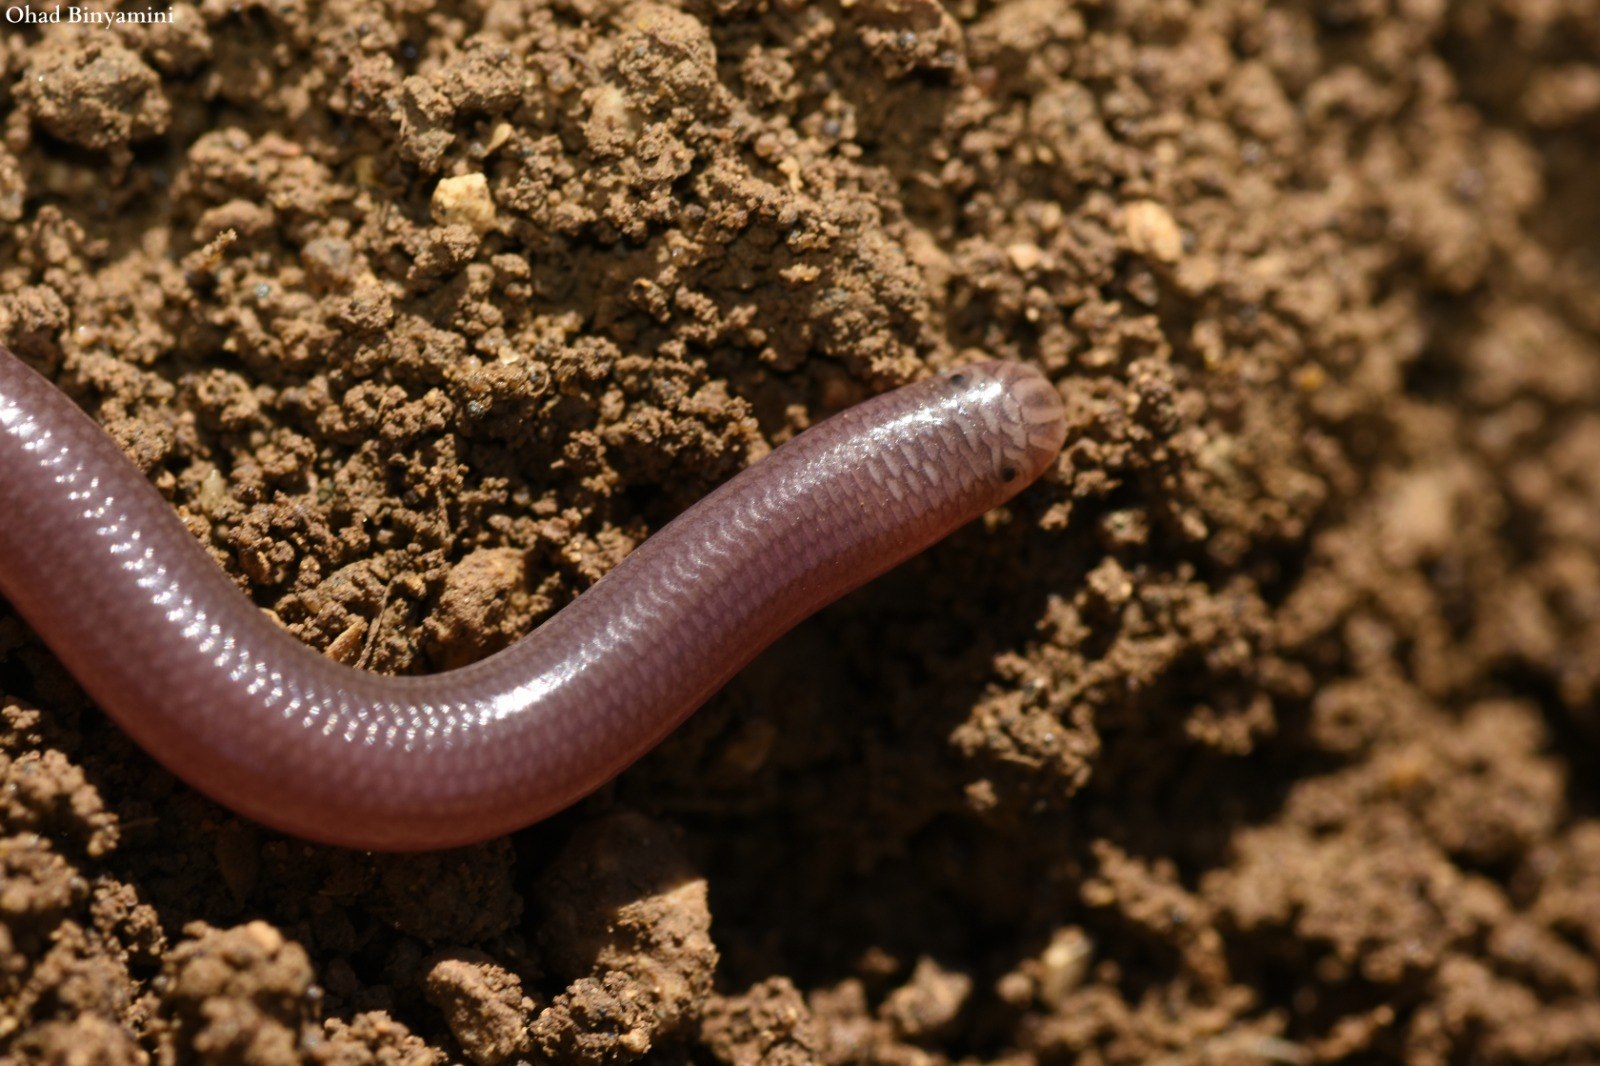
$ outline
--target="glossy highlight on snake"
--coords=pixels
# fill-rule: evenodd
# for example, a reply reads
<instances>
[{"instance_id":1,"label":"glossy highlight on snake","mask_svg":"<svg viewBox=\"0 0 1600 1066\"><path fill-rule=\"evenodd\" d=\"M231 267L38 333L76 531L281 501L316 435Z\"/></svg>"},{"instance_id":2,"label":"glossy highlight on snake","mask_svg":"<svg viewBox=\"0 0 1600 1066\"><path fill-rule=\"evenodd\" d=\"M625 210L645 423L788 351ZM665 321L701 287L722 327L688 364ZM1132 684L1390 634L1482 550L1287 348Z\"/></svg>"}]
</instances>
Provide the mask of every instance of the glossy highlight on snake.
<instances>
[{"instance_id":1,"label":"glossy highlight on snake","mask_svg":"<svg viewBox=\"0 0 1600 1066\"><path fill-rule=\"evenodd\" d=\"M242 815L302 838L372 850L418 850L474 843L524 826L582 799L653 747L772 641L806 617L1013 496L1052 464L1067 434L1060 396L1040 372L1016 363L979 363L877 396L818 424L735 476L653 535L590 589L514 645L477 663L433 676L385 677L340 664L303 645L254 606L203 551L168 503L85 413L12 353L0 347L0 593L25 618L100 706L146 750L186 782Z\"/></svg>"}]
</instances>

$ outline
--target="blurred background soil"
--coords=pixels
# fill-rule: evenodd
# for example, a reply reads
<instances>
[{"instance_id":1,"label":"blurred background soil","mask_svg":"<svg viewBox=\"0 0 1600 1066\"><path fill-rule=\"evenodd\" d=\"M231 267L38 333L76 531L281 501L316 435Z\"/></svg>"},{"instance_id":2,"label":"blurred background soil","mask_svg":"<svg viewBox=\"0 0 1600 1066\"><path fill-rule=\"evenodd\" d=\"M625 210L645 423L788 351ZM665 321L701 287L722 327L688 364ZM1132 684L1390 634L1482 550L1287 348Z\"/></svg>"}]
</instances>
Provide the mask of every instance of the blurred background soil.
<instances>
[{"instance_id":1,"label":"blurred background soil","mask_svg":"<svg viewBox=\"0 0 1600 1066\"><path fill-rule=\"evenodd\" d=\"M982 353L1041 365L1069 398L1074 433L1058 468L1016 502L797 630L635 769L572 811L513 837L453 853L385 858L311 846L245 824L171 779L102 718L23 624L0 603L0 1062L19 1063L940 1063L1556 1063L1600 1058L1600 9L1592 0L946 0L480 0L203 0L160 27L0 26L0 337L106 425L253 601L327 655L373 671L426 672L476 660L538 624L689 503L787 437L872 393Z\"/></svg>"}]
</instances>

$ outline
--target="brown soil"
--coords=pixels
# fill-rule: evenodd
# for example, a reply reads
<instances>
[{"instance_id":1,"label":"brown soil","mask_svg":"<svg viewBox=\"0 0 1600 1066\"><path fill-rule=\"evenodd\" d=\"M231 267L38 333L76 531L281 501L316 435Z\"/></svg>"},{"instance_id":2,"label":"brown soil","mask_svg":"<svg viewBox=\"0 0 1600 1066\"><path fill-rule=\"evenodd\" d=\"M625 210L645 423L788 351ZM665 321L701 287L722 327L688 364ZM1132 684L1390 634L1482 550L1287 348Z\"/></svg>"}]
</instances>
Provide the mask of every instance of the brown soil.
<instances>
[{"instance_id":1,"label":"brown soil","mask_svg":"<svg viewBox=\"0 0 1600 1066\"><path fill-rule=\"evenodd\" d=\"M426 671L474 660L540 623L673 514L790 434L864 396L978 351L1043 365L1072 397L1073 443L1044 485L797 631L621 781L549 824L464 852L395 859L313 847L239 821L161 772L95 710L28 630L0 604L0 1062L17 1063L855 1062L1579 1062L1600 1058L1600 28L1594 0L1215 0L686 0L679 7L600 0L203 0L157 27L5 26L0 41L0 336L105 423L247 593L311 645L374 671Z\"/></svg>"}]
</instances>

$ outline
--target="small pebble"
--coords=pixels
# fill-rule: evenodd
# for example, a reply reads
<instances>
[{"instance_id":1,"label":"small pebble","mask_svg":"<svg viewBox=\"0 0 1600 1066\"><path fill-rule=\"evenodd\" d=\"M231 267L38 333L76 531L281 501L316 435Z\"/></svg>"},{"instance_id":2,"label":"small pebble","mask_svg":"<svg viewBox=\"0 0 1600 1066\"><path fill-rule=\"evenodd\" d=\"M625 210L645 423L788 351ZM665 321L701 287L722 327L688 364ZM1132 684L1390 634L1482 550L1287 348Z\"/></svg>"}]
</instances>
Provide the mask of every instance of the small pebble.
<instances>
[{"instance_id":1,"label":"small pebble","mask_svg":"<svg viewBox=\"0 0 1600 1066\"><path fill-rule=\"evenodd\" d=\"M493 227L496 210L485 175L480 172L440 180L432 198L431 210L434 221L445 226L462 224L481 234Z\"/></svg>"},{"instance_id":2,"label":"small pebble","mask_svg":"<svg viewBox=\"0 0 1600 1066\"><path fill-rule=\"evenodd\" d=\"M1124 233L1130 247L1135 253L1158 262L1175 263L1181 258L1183 250L1182 232L1168 210L1160 204L1149 200L1140 200L1127 204L1124 210L1123 223Z\"/></svg>"}]
</instances>

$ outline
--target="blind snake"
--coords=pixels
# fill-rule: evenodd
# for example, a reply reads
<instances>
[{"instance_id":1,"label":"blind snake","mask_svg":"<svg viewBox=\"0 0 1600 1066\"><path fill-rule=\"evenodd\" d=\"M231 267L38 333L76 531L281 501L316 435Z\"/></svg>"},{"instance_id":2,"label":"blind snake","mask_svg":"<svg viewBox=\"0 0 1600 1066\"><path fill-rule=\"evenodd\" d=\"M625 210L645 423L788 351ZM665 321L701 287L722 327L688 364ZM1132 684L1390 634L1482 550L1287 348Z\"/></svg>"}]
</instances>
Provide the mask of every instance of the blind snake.
<instances>
[{"instance_id":1,"label":"blind snake","mask_svg":"<svg viewBox=\"0 0 1600 1066\"><path fill-rule=\"evenodd\" d=\"M534 632L481 662L432 676L381 676L342 665L300 643L256 608L208 557L167 502L89 416L12 353L0 347L0 592L30 624L96 702L145 749L184 781L246 817L310 840L368 849L411 850L454 846L500 835L560 810L600 786L653 747L766 646L801 620L1014 495L1051 465L1067 434L1061 398L1043 374L1022 364L987 361L902 387L856 405L796 436L690 507Z\"/></svg>"}]
</instances>

